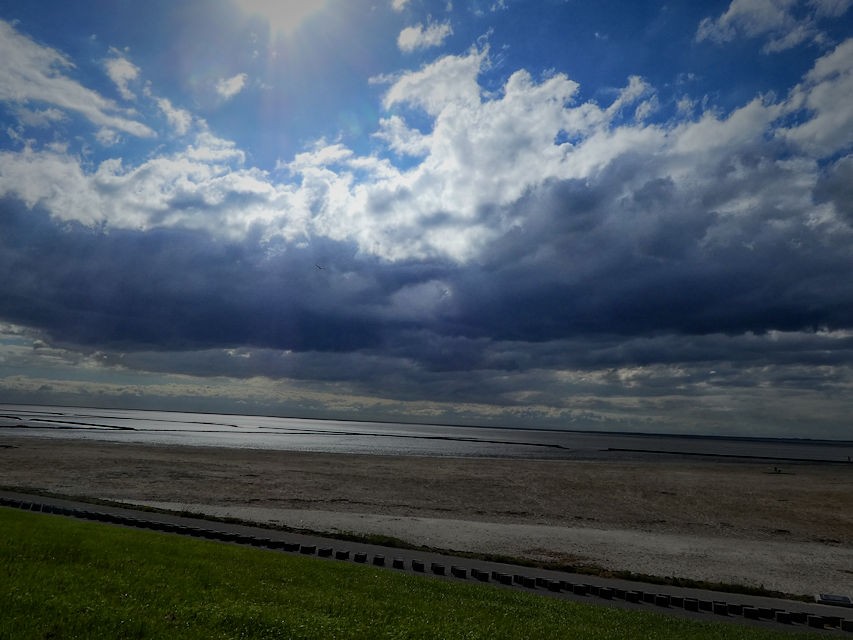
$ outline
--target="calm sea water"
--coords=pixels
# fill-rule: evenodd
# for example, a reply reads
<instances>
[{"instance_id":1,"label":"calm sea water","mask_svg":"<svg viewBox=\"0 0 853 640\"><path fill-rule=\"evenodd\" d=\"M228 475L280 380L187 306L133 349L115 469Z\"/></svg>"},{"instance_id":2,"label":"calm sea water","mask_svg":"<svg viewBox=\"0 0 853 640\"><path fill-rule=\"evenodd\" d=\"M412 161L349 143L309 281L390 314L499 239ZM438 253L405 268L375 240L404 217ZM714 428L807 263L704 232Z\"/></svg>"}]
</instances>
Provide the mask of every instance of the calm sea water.
<instances>
[{"instance_id":1,"label":"calm sea water","mask_svg":"<svg viewBox=\"0 0 853 640\"><path fill-rule=\"evenodd\" d=\"M20 435L101 440L105 441L196 446L214 446L304 451L402 455L574 459L633 459L657 456L709 456L748 460L805 460L845 462L853 457L853 441L829 441L711 437L474 427L306 419L234 415L0 404L0 444L5 436Z\"/></svg>"}]
</instances>

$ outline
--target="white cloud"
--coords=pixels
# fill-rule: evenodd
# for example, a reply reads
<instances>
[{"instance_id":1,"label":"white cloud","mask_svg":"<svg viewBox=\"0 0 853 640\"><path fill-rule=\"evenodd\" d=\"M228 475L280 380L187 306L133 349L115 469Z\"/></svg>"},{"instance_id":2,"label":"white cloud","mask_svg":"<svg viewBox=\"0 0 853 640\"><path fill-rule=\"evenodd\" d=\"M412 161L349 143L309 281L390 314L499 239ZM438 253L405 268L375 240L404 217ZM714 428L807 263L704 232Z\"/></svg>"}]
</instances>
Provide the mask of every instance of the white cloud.
<instances>
[{"instance_id":1,"label":"white cloud","mask_svg":"<svg viewBox=\"0 0 853 640\"><path fill-rule=\"evenodd\" d=\"M727 10L715 20L710 18L705 18L700 24L697 34L697 40L709 39L718 42L725 42L733 40L741 30L746 36L754 36L785 29L793 24L794 20L790 12L797 0L732 0Z\"/></svg>"},{"instance_id":2,"label":"white cloud","mask_svg":"<svg viewBox=\"0 0 853 640\"><path fill-rule=\"evenodd\" d=\"M760 99L754 99L750 103L732 111L726 118L721 118L712 111L705 111L697 121L684 123L675 128L671 137L674 143L673 150L680 154L700 154L704 151L714 155L720 150L730 149L739 145L752 145L763 136L773 121L782 113L778 105L766 104Z\"/></svg>"},{"instance_id":3,"label":"white cloud","mask_svg":"<svg viewBox=\"0 0 853 640\"><path fill-rule=\"evenodd\" d=\"M352 151L343 145L338 143L332 145L328 145L322 140L315 145L314 150L297 154L294 160L289 166L291 170L298 173L310 168L324 167L341 163L351 159L354 155Z\"/></svg>"},{"instance_id":4,"label":"white cloud","mask_svg":"<svg viewBox=\"0 0 853 640\"><path fill-rule=\"evenodd\" d=\"M42 205L58 218L123 228L184 227L237 238L253 229L266 238L326 237L356 244L362 252L396 260L438 256L463 262L477 258L495 240L527 224L525 211L515 205L543 184L568 180L595 185L613 164L642 156L645 160L633 173L602 189L613 189L630 200L634 191L653 181L673 182L676 195L680 185L730 221L707 233L708 243L724 243L737 236L732 220L748 219L752 211L810 211L814 216L832 215L832 204L813 206L811 193L818 175L813 158L840 152L853 143L850 110L845 107L853 101L853 39L823 57L783 102L759 97L725 115L700 107L686 95L680 105L689 119L654 125L644 121L657 106L656 90L640 77L631 77L609 104L577 103L578 84L559 72L539 81L523 70L511 74L500 91L484 94L477 79L489 62L487 52L474 49L461 56L449 55L392 79L382 101L389 114L380 121L375 137L385 145L385 151L408 156L412 161L400 169L380 155L360 155L341 143L320 141L282 166L290 182L278 183L267 173L246 166L246 157L236 145L209 132L203 123L164 99L154 100L179 135L196 130L192 144L172 153L152 157L132 167L116 157L91 170L61 148L0 154L0 195L15 195L31 206ZM766 146L787 140L795 157L777 162ZM747 152L764 163L760 169L739 166L736 159ZM423 109L429 120L415 128L407 116L410 109ZM791 114L798 114L798 125L778 125ZM684 210L705 211L693 201L683 202ZM634 224L653 224L650 217L635 216ZM122 130L104 126L105 137ZM733 167L725 176L718 174L722 165Z\"/></svg>"},{"instance_id":5,"label":"white cloud","mask_svg":"<svg viewBox=\"0 0 853 640\"><path fill-rule=\"evenodd\" d=\"M25 107L19 107L14 111L19 122L27 126L34 127L46 127L54 125L55 123L67 120L68 116L62 111L56 108L36 109L29 109Z\"/></svg>"},{"instance_id":6,"label":"white cloud","mask_svg":"<svg viewBox=\"0 0 853 640\"><path fill-rule=\"evenodd\" d=\"M410 0L392 0L391 5L393 10L399 12L403 10L406 6Z\"/></svg>"},{"instance_id":7,"label":"white cloud","mask_svg":"<svg viewBox=\"0 0 853 640\"><path fill-rule=\"evenodd\" d=\"M717 18L706 18L701 21L696 34L697 41L709 40L720 44L732 41L740 37L765 37L763 52L770 53L786 50L805 42L824 42L826 37L819 27L820 20L843 15L853 3L849 0L764 0L732 0L727 10Z\"/></svg>"},{"instance_id":8,"label":"white cloud","mask_svg":"<svg viewBox=\"0 0 853 640\"><path fill-rule=\"evenodd\" d=\"M845 13L853 4L853 0L810 0L809 4L812 5L820 16L839 17Z\"/></svg>"},{"instance_id":9,"label":"white cloud","mask_svg":"<svg viewBox=\"0 0 853 640\"><path fill-rule=\"evenodd\" d=\"M178 135L185 135L189 130L193 121L192 114L188 111L174 107L168 99L163 98L156 99L158 107L164 115L170 125Z\"/></svg>"},{"instance_id":10,"label":"white cloud","mask_svg":"<svg viewBox=\"0 0 853 640\"><path fill-rule=\"evenodd\" d=\"M253 224L268 226L276 219L275 232L286 239L305 229L297 216L281 212L289 210L290 188L272 185L264 172L244 167L245 156L233 143L203 131L196 136L193 144L176 153L152 158L136 166L127 167L119 157L104 161L92 172L87 172L75 155L49 150L0 153L0 196L14 196L21 199L28 207L43 206L57 219L77 221L89 226L106 225L113 228L146 229L158 227L178 227L207 230L218 235L241 237Z\"/></svg>"},{"instance_id":11,"label":"white cloud","mask_svg":"<svg viewBox=\"0 0 853 640\"><path fill-rule=\"evenodd\" d=\"M72 70L74 65L65 56L53 49L38 44L19 33L8 22L0 21L0 59L4 60L0 68L0 100L18 105L25 105L35 102L47 103L51 108L77 113L98 127L111 129L139 137L152 137L155 133L144 124L131 118L132 112L119 108L114 102L87 88L65 75L66 71Z\"/></svg>"},{"instance_id":12,"label":"white cloud","mask_svg":"<svg viewBox=\"0 0 853 640\"><path fill-rule=\"evenodd\" d=\"M634 113L634 120L638 122L648 119L650 115L656 112L660 106L658 98L656 96L652 96L651 98L640 103L637 106Z\"/></svg>"},{"instance_id":13,"label":"white cloud","mask_svg":"<svg viewBox=\"0 0 853 640\"><path fill-rule=\"evenodd\" d=\"M424 158L416 168L367 186L341 181L343 173L325 173L323 193L349 191L351 200L338 198L342 206L325 208L315 222L326 234L342 238L341 229L356 228L364 248L379 247L385 257L424 256L436 253L464 261L475 255L491 240L520 222L505 212L523 193L549 179L584 175L630 147L638 148L651 138L652 129L626 130L615 135L606 135L606 127L619 111L649 93L649 87L639 79L632 79L607 110L590 104L568 107L579 85L558 73L538 84L524 71L515 72L508 80L500 97L485 101L480 95L477 77L486 60L483 52L472 51L467 57L448 56L420 70L400 77L384 96L388 109L400 104L421 107L434 117L432 132L413 131L399 115L384 120L379 135L395 151ZM590 138L581 151L553 142L561 131L572 131L572 136ZM491 217L482 217L483 210L495 211ZM344 218L347 224L334 224Z\"/></svg>"},{"instance_id":14,"label":"white cloud","mask_svg":"<svg viewBox=\"0 0 853 640\"><path fill-rule=\"evenodd\" d=\"M225 100L229 100L241 92L244 88L248 79L248 75L245 73L240 73L229 78L219 80L216 84L215 88L218 95Z\"/></svg>"},{"instance_id":15,"label":"white cloud","mask_svg":"<svg viewBox=\"0 0 853 640\"><path fill-rule=\"evenodd\" d=\"M129 88L129 83L137 79L139 75L139 68L123 57L119 55L116 50L112 50L112 53L117 56L106 61L106 66L107 74L116 86L122 98L126 100L135 100L136 96Z\"/></svg>"},{"instance_id":16,"label":"white cloud","mask_svg":"<svg viewBox=\"0 0 853 640\"><path fill-rule=\"evenodd\" d=\"M96 132L95 137L98 142L103 146L112 146L118 143L121 139L119 135L115 130L107 128L103 128Z\"/></svg>"},{"instance_id":17,"label":"white cloud","mask_svg":"<svg viewBox=\"0 0 853 640\"><path fill-rule=\"evenodd\" d=\"M810 41L819 44L826 42L826 37L823 33L819 31L813 23L809 21L806 21L793 25L788 29L776 34L767 41L761 50L766 53L776 53L790 49L802 43Z\"/></svg>"},{"instance_id":18,"label":"white cloud","mask_svg":"<svg viewBox=\"0 0 853 640\"><path fill-rule=\"evenodd\" d=\"M477 79L481 66L486 59L487 52L472 51L468 56L446 56L416 72L404 74L396 81L385 95L383 102L386 109L400 103L405 103L422 108L431 115L438 115L448 104L467 105L475 105L480 103L480 89Z\"/></svg>"},{"instance_id":19,"label":"white cloud","mask_svg":"<svg viewBox=\"0 0 853 640\"><path fill-rule=\"evenodd\" d=\"M806 152L821 158L849 149L853 144L853 110L848 106L853 104L853 39L849 39L836 47L833 51L819 59L801 83L791 93L786 105L787 112L806 111L810 116L800 124L779 131L780 135L795 143Z\"/></svg>"},{"instance_id":20,"label":"white cloud","mask_svg":"<svg viewBox=\"0 0 853 640\"><path fill-rule=\"evenodd\" d=\"M363 249L394 258L440 254L463 262L474 257L494 239L526 221L512 214L512 203L548 180L595 180L611 164L627 156L648 158L633 182L625 179L613 188L624 194L652 180L673 180L676 185L688 185L695 197L703 193L722 210L742 217L736 226L765 210L787 211L796 217L806 210L818 214L810 199L818 174L815 166L807 159L776 162L767 144L776 134L799 140L805 152L823 140L839 149L847 145L853 128L841 114L850 112L839 105L850 104L846 61L853 59L846 45L821 59L789 101L778 102L759 97L723 116L707 109L696 119L668 125L648 125L643 122L658 103L653 87L634 76L609 105L572 104L578 85L561 74L537 83L523 70L510 76L501 95L488 99L482 95L476 76L487 61L484 53L445 57L421 69L399 76L384 95L384 106L389 109L405 106L422 108L432 118L432 129L426 132L411 128L401 113L383 119L377 136L392 150L421 160L409 171L383 175L382 181L357 182L347 168L358 157L335 146L328 149L342 167L317 166L303 186L323 198L313 228L338 239L357 237ZM717 168L744 153L761 155L766 148L765 169L739 168L728 177L729 193L718 184ZM798 103L808 104L811 114L798 130L786 131L776 123ZM708 236L708 242L725 243L740 233L724 225ZM692 113L698 105L684 96L681 108Z\"/></svg>"},{"instance_id":21,"label":"white cloud","mask_svg":"<svg viewBox=\"0 0 853 640\"><path fill-rule=\"evenodd\" d=\"M418 49L422 49L439 46L443 44L444 40L452 34L452 29L449 22L441 23L430 23L425 26L421 24L404 28L399 35L397 42L400 50L407 53Z\"/></svg>"},{"instance_id":22,"label":"white cloud","mask_svg":"<svg viewBox=\"0 0 853 640\"><path fill-rule=\"evenodd\" d=\"M65 220L77 220L85 224L94 225L100 220L97 209L91 209L92 200L87 177L77 158L61 152L48 151L36 152L26 147L22 152L0 152L0 196L14 196L20 199L29 207L45 205L55 217Z\"/></svg>"},{"instance_id":23,"label":"white cloud","mask_svg":"<svg viewBox=\"0 0 853 640\"><path fill-rule=\"evenodd\" d=\"M677 112L683 117L688 117L693 111L696 105L695 101L686 95L679 98L676 104Z\"/></svg>"},{"instance_id":24,"label":"white cloud","mask_svg":"<svg viewBox=\"0 0 853 640\"><path fill-rule=\"evenodd\" d=\"M616 99L607 109L608 115L612 117L623 111L626 107L635 105L640 98L652 94L652 87L644 80L638 76L630 76L628 84L626 87L619 91Z\"/></svg>"},{"instance_id":25,"label":"white cloud","mask_svg":"<svg viewBox=\"0 0 853 640\"><path fill-rule=\"evenodd\" d=\"M429 137L416 130L409 128L406 123L401 117L395 115L388 118L380 119L380 129L374 136L384 141L396 154L412 156L421 156L427 153L429 149Z\"/></svg>"}]
</instances>

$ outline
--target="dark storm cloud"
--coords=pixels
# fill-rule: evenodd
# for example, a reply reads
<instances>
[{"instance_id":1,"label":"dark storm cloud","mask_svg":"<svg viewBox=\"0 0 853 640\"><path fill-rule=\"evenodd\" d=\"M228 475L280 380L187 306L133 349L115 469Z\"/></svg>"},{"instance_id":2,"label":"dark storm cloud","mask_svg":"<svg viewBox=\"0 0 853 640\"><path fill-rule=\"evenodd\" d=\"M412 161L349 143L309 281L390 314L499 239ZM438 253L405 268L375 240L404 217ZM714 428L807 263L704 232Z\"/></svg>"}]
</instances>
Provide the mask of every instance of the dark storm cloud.
<instances>
[{"instance_id":1,"label":"dark storm cloud","mask_svg":"<svg viewBox=\"0 0 853 640\"><path fill-rule=\"evenodd\" d=\"M569 410L571 414L606 410L625 397L635 403L653 402L658 409L685 400L673 398L675 388L693 398L724 393L770 393L772 389L814 392L828 398L847 395L851 375L845 366L853 357L853 336L833 334L787 334L728 336L708 335L625 339L602 337L533 344L482 343L477 363L461 362L453 369L448 355L441 362L443 369L430 368L428 360L417 362L411 350L394 354L362 351L347 353L287 353L266 349L206 350L171 353L153 352L101 353L97 356L104 365L117 365L130 370L249 379L257 376L294 381L311 381L316 388L368 397L380 388L385 397L406 402L432 398L461 405L473 403L516 410L537 406ZM406 344L458 345L459 340L422 339L410 338ZM532 420L541 424L545 416L539 409L530 409L538 417Z\"/></svg>"},{"instance_id":2,"label":"dark storm cloud","mask_svg":"<svg viewBox=\"0 0 853 640\"><path fill-rule=\"evenodd\" d=\"M839 212L844 215L849 223L853 225L853 157L847 156L828 166L815 190L815 198L818 203L828 202L833 203Z\"/></svg>"},{"instance_id":3,"label":"dark storm cloud","mask_svg":"<svg viewBox=\"0 0 853 640\"><path fill-rule=\"evenodd\" d=\"M3 275L0 291L3 319L45 330L54 340L74 344L134 350L148 348L174 350L215 346L247 345L300 350L350 350L378 344L380 327L348 312L348 307L376 295L372 282L354 292L343 282L334 283L334 269L350 267L353 249L333 242L319 242L306 249L289 247L283 252L251 242L233 243L193 231L161 229L144 233L124 230L95 231L74 223L57 223L38 210L32 211L7 198L0 206L0 271ZM317 269L319 260L328 261L328 268Z\"/></svg>"},{"instance_id":4,"label":"dark storm cloud","mask_svg":"<svg viewBox=\"0 0 853 640\"><path fill-rule=\"evenodd\" d=\"M628 156L614 162L594 180L550 181L513 205L513 214L525 221L492 244L477 264L459 266L437 260L390 263L360 255L350 244L317 239L304 246L260 242L256 237L234 243L191 230L159 229L147 232L90 230L75 223L60 223L13 200L3 200L0 227L3 319L44 330L53 341L116 351L196 350L239 347L307 352L326 351L362 353L342 368L321 361L268 359L245 363L246 375L381 378L386 372L411 374L411 362L426 371L507 370L568 366L594 367L696 360L738 360L744 341L691 337L842 328L852 325L853 295L848 238L811 223L803 211L771 202L735 219L716 208L752 189L759 193L788 178L780 168L751 172L748 184L723 165L713 191L685 193L670 177L655 177L639 159ZM404 289L440 279L453 294L432 313L413 318L392 305L393 296ZM815 199L843 201L845 163L839 161L820 182ZM789 349L779 354L765 341L761 347L767 358L812 358L816 355ZM200 374L221 370L198 362L187 367ZM241 376L236 359L221 367Z\"/></svg>"},{"instance_id":5,"label":"dark storm cloud","mask_svg":"<svg viewBox=\"0 0 853 640\"><path fill-rule=\"evenodd\" d=\"M538 84L526 70L513 73L500 94L484 100L479 82L488 55L484 49L447 57L398 78L386 92L385 105L421 106L434 122L430 133L408 130L403 119L383 133L391 149L416 147L427 159L402 173L379 156L359 156L341 144L318 144L286 165L294 183L272 183L268 174L245 166L245 152L202 127L191 147L136 163L113 157L91 174L72 153L26 151L3 154L6 199L0 200L0 319L42 331L54 345L103 352L109 361L146 370L360 381L397 387L445 385L447 393L500 387L490 373L711 362L824 363L848 353L843 340L813 332L853 327L851 158L844 155L844 122L827 96L841 95L850 85L847 43L820 59L786 100L756 99L724 116L707 109L695 118L651 125L645 120L654 88L634 76L609 107L575 103L576 83L558 73ZM774 344L764 338L774 332L811 334L830 354ZM29 40L33 78L51 74L39 45ZM566 148L552 144L568 127L577 129ZM752 338L760 342L761 358L749 351ZM482 380L453 374L483 371ZM215 353L223 349L246 350L236 355ZM9 43L23 41L8 28ZM20 200L44 206L29 209Z\"/></svg>"},{"instance_id":6,"label":"dark storm cloud","mask_svg":"<svg viewBox=\"0 0 853 640\"><path fill-rule=\"evenodd\" d=\"M738 215L722 214L714 205L725 201L773 190L773 183L797 179L783 168L750 177L749 181L721 180L707 193L680 193L669 179L650 179L626 194L625 186L634 176L616 163L589 187L576 182L549 184L516 203L526 223L493 245L479 267L460 275L460 308L457 320L467 335L526 341L551 340L587 334L653 335L657 333L692 334L811 330L822 327L841 328L853 324L853 290L848 275L853 267L849 246L850 229L836 234L829 224L816 224L798 202L786 208L769 199Z\"/></svg>"}]
</instances>

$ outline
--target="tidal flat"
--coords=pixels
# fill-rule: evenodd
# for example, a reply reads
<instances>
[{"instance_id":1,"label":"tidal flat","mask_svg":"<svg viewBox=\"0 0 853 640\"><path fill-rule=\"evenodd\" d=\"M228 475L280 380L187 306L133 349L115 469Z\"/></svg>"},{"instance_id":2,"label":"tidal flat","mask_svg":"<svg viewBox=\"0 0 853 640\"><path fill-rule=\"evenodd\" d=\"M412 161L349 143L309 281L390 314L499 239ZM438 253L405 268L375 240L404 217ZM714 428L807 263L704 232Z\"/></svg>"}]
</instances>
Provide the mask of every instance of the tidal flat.
<instances>
[{"instance_id":1,"label":"tidal flat","mask_svg":"<svg viewBox=\"0 0 853 640\"><path fill-rule=\"evenodd\" d=\"M767 588L793 594L853 592L853 465L812 463L768 464L756 462L669 458L641 461L591 461L358 455L202 447L145 445L29 437L4 437L0 451L0 485L163 507L321 531L389 535L416 545L502 555L611 570Z\"/></svg>"}]
</instances>

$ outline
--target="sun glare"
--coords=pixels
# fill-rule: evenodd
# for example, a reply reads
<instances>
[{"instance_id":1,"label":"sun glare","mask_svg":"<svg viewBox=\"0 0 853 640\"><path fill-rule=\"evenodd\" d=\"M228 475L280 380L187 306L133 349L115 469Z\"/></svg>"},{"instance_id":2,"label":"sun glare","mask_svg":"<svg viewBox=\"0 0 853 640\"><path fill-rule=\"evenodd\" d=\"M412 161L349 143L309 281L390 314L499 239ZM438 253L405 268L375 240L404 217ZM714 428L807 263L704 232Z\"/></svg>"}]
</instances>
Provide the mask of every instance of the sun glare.
<instances>
[{"instance_id":1,"label":"sun glare","mask_svg":"<svg viewBox=\"0 0 853 640\"><path fill-rule=\"evenodd\" d=\"M236 4L245 12L252 15L258 15L268 20L272 31L289 34L296 30L302 22L312 14L322 9L326 5L326 0L235 0Z\"/></svg>"}]
</instances>

